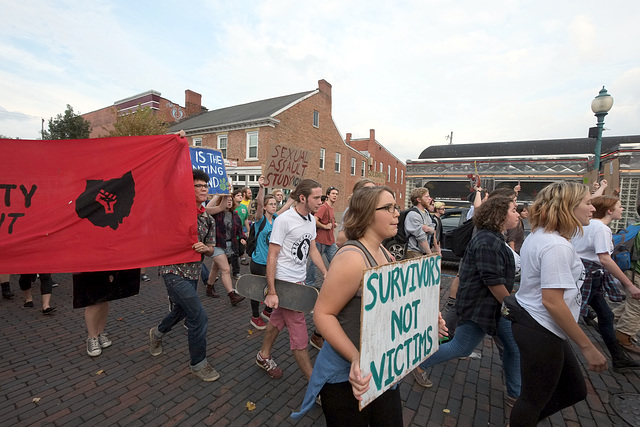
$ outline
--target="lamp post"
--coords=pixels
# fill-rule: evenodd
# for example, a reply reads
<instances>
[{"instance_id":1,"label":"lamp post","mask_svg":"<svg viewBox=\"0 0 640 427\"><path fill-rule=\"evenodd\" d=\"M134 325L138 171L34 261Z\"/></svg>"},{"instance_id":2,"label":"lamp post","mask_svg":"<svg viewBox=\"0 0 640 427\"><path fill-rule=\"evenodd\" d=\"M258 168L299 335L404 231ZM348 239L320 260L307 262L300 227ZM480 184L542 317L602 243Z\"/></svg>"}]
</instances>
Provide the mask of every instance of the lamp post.
<instances>
[{"instance_id":1,"label":"lamp post","mask_svg":"<svg viewBox=\"0 0 640 427\"><path fill-rule=\"evenodd\" d=\"M602 141L602 134L604 126L604 118L612 107L613 105L613 98L608 94L606 89L604 87L600 90L599 95L595 97L591 104L591 108L594 114L597 118L597 133L595 149L595 155L594 168L599 174L600 166L601 149Z\"/></svg>"}]
</instances>

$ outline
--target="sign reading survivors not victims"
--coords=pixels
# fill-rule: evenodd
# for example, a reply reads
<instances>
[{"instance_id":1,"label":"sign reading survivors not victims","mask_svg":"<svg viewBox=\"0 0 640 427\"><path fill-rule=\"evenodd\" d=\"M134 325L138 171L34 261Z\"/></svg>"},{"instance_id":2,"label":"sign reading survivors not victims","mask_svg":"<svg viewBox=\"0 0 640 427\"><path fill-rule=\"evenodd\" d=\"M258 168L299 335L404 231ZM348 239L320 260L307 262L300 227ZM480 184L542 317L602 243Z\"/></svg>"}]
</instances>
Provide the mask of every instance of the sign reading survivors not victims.
<instances>
[{"instance_id":1,"label":"sign reading survivors not victims","mask_svg":"<svg viewBox=\"0 0 640 427\"><path fill-rule=\"evenodd\" d=\"M272 146L267 161L267 166L264 174L266 187L280 188L285 189L294 189L303 178L311 156L311 152L307 150L292 148L279 145Z\"/></svg>"},{"instance_id":2,"label":"sign reading survivors not victims","mask_svg":"<svg viewBox=\"0 0 640 427\"><path fill-rule=\"evenodd\" d=\"M434 255L388 264L365 271L363 283L360 358L360 368L363 376L372 373L368 391L364 394L359 408L363 408L408 374L418 365L438 349L438 329L439 295L441 272L441 256Z\"/></svg>"}]
</instances>

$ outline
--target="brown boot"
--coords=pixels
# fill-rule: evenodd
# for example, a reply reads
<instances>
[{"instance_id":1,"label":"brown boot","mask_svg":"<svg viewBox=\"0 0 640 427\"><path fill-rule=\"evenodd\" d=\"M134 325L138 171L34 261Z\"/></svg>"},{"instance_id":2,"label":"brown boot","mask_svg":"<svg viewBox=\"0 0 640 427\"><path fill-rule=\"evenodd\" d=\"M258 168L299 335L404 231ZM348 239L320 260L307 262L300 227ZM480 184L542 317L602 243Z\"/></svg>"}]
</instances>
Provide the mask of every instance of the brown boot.
<instances>
[{"instance_id":1,"label":"brown boot","mask_svg":"<svg viewBox=\"0 0 640 427\"><path fill-rule=\"evenodd\" d=\"M640 348L632 341L630 336L624 333L620 332L616 330L615 333L617 338L619 342L626 350L636 354L640 355Z\"/></svg>"},{"instance_id":2,"label":"brown boot","mask_svg":"<svg viewBox=\"0 0 640 427\"><path fill-rule=\"evenodd\" d=\"M219 298L220 296L215 290L214 285L211 285L207 284L206 291L206 295L213 298Z\"/></svg>"},{"instance_id":3,"label":"brown boot","mask_svg":"<svg viewBox=\"0 0 640 427\"><path fill-rule=\"evenodd\" d=\"M230 291L228 295L232 306L234 306L236 305L245 299L245 297L238 294L234 291Z\"/></svg>"}]
</instances>

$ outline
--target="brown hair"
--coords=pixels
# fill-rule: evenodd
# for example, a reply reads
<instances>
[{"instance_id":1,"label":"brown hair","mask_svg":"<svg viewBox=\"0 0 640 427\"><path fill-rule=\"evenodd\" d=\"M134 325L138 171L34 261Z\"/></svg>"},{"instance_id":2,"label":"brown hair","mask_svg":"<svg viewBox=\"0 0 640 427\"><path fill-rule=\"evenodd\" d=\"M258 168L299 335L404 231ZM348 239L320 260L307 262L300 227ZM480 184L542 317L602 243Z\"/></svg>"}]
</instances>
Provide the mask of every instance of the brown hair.
<instances>
[{"instance_id":1,"label":"brown hair","mask_svg":"<svg viewBox=\"0 0 640 427\"><path fill-rule=\"evenodd\" d=\"M388 186L377 186L373 187L366 187L362 188L353 194L350 200L348 214L343 223L343 227L348 240L356 240L362 237L373 221L375 214L378 202L382 193L386 191L393 196L393 192Z\"/></svg>"},{"instance_id":2,"label":"brown hair","mask_svg":"<svg viewBox=\"0 0 640 427\"><path fill-rule=\"evenodd\" d=\"M412 204L415 206L418 204L418 199L422 198L429 190L428 189L423 187L419 187L419 188L414 189L411 193L410 199Z\"/></svg>"},{"instance_id":3,"label":"brown hair","mask_svg":"<svg viewBox=\"0 0 640 427\"><path fill-rule=\"evenodd\" d=\"M614 210L617 203L620 199L618 197L610 196L599 196L591 199L592 204L596 209L593 214L593 218L601 219L604 218L609 210Z\"/></svg>"},{"instance_id":4,"label":"brown hair","mask_svg":"<svg viewBox=\"0 0 640 427\"><path fill-rule=\"evenodd\" d=\"M504 195L497 195L487 199L474 213L473 218L474 225L479 229L486 229L497 232L501 232L510 207L515 204L511 198Z\"/></svg>"},{"instance_id":5,"label":"brown hair","mask_svg":"<svg viewBox=\"0 0 640 427\"><path fill-rule=\"evenodd\" d=\"M307 200L313 189L322 187L320 183L312 179L303 179L296 187L293 191L290 196L295 202L300 202L300 196L304 196Z\"/></svg>"},{"instance_id":6,"label":"brown hair","mask_svg":"<svg viewBox=\"0 0 640 427\"><path fill-rule=\"evenodd\" d=\"M535 200L529 209L529 221L534 231L538 228L542 228L546 232L557 232L563 237L569 240L574 235L579 232L581 235L583 231L581 223L576 217L573 211L577 207L587 194L590 194L588 187L581 183L573 181L559 181L548 185L540 191Z\"/></svg>"}]
</instances>

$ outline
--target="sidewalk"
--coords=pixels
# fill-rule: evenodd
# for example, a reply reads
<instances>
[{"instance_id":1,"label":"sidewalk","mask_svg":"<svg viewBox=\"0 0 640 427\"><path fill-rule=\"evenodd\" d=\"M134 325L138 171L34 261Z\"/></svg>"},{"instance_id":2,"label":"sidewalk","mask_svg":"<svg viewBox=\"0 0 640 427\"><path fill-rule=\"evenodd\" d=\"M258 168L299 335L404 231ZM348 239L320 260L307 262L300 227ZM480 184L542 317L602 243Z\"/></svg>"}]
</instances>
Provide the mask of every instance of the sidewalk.
<instances>
[{"instance_id":1,"label":"sidewalk","mask_svg":"<svg viewBox=\"0 0 640 427\"><path fill-rule=\"evenodd\" d=\"M52 304L58 310L50 316L42 316L38 281L33 288L35 308L24 308L16 276L12 276L11 287L16 296L13 300L0 300L0 361L0 426L52 425L57 426L96 425L137 426L205 425L270 426L288 425L325 426L322 410L318 405L297 423L291 421L289 414L300 407L307 384L289 351L287 332L278 338L272 354L285 373L281 380L273 380L253 362L262 341L263 332L252 329L249 323L250 305L247 300L232 308L226 295L218 299L204 298L204 286L198 285L209 317L208 338L209 361L221 374L220 380L210 383L201 382L189 373L186 331L180 324L164 337L162 355L153 358L148 351L148 330L160 322L168 309L166 289L155 268L150 268L151 282L142 282L140 294L136 297L112 302L107 327L113 345L96 358L89 357L86 352L83 310L71 309L71 274L53 274L54 279L59 285L53 292ZM435 384L430 390L420 387L410 374L400 385L406 426L502 426L506 424L509 408L504 403L501 362L491 339L484 339L480 359L456 360L434 367L428 376ZM640 377L636 374L617 374L610 370L601 374L586 372L589 394L586 400L540 424L546 426L629 426L614 410L615 395L625 393L637 395L640 390ZM441 293L448 289L453 271L444 270ZM583 326L588 335L603 347L598 332ZM250 401L256 404L251 412L245 408ZM308 316L309 331L313 330L312 319ZM310 346L313 361L318 352ZM248 273L248 267L242 266L242 273Z\"/></svg>"}]
</instances>

